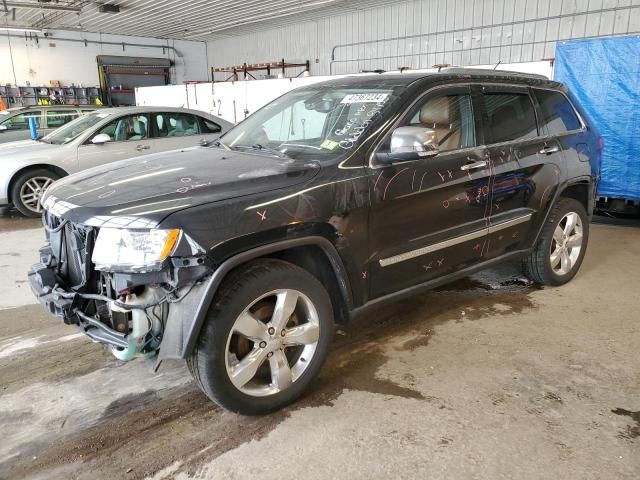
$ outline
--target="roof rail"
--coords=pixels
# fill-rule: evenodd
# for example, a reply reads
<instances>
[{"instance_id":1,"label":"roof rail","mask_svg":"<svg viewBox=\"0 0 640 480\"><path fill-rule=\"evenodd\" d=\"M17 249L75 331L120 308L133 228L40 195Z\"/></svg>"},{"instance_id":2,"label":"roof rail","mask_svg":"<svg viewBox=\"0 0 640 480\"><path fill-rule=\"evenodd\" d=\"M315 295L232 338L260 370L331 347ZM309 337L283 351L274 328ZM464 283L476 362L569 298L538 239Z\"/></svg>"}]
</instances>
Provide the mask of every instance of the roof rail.
<instances>
[{"instance_id":1,"label":"roof rail","mask_svg":"<svg viewBox=\"0 0 640 480\"><path fill-rule=\"evenodd\" d=\"M455 67L447 67L442 69L442 73L457 73L476 74L492 76L503 76L531 78L537 79L550 80L546 76L539 74L517 72L504 70L482 69L471 68Z\"/></svg>"}]
</instances>

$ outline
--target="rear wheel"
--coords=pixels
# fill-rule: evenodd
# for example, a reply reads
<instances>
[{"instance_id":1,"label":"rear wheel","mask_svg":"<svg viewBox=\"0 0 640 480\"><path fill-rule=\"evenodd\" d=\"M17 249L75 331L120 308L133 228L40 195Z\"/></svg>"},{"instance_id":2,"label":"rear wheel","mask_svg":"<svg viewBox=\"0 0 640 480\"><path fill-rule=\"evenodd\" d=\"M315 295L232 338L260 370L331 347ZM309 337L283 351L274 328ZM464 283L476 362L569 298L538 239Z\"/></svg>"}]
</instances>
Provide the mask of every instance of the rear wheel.
<instances>
[{"instance_id":1,"label":"rear wheel","mask_svg":"<svg viewBox=\"0 0 640 480\"><path fill-rule=\"evenodd\" d=\"M576 275L583 260L588 241L589 229L588 217L582 203L570 198L563 198L554 205L538 242L534 250L524 262L524 269L527 276L536 282L545 285L557 286L568 282Z\"/></svg>"},{"instance_id":2,"label":"rear wheel","mask_svg":"<svg viewBox=\"0 0 640 480\"><path fill-rule=\"evenodd\" d=\"M262 259L234 271L222 286L210 309L195 350L188 362L191 373L205 394L224 408L247 415L270 413L289 404L299 397L318 373L326 357L333 332L332 306L327 292L316 278L293 264L273 259Z\"/></svg>"},{"instance_id":3,"label":"rear wheel","mask_svg":"<svg viewBox=\"0 0 640 480\"><path fill-rule=\"evenodd\" d=\"M40 217L42 212L41 199L48 187L56 180L61 177L55 173L46 169L33 169L22 174L14 181L11 191L11 198L14 206L19 212L28 217Z\"/></svg>"}]
</instances>

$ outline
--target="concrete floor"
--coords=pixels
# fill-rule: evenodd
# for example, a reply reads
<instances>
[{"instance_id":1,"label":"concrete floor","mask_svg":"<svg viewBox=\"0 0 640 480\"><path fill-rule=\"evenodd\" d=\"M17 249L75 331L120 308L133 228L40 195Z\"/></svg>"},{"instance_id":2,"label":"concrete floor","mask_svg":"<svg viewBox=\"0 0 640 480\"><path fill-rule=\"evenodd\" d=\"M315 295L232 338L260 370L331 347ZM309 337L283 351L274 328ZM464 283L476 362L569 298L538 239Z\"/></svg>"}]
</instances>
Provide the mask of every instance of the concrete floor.
<instances>
[{"instance_id":1,"label":"concrete floor","mask_svg":"<svg viewBox=\"0 0 640 480\"><path fill-rule=\"evenodd\" d=\"M512 282L516 270L509 265L382 309L336 336L331 357L311 391L298 404L268 417L243 417L220 410L198 391L181 363L168 364L155 377L145 361L119 362L71 328L54 322L33 300L24 279L43 237L39 222L0 216L0 457L0 478L250 478L271 479L377 478L484 479L516 478L633 479L640 478L640 315L640 227L593 224L591 242L581 271L574 281L561 288L537 289Z\"/></svg>"}]
</instances>

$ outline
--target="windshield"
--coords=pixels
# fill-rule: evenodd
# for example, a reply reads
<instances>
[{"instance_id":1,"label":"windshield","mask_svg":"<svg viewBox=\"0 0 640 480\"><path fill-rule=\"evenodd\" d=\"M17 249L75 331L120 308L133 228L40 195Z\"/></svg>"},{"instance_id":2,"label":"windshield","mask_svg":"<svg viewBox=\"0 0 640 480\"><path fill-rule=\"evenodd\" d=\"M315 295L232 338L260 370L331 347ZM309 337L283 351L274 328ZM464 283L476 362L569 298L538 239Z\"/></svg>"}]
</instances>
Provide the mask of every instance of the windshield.
<instances>
[{"instance_id":1,"label":"windshield","mask_svg":"<svg viewBox=\"0 0 640 480\"><path fill-rule=\"evenodd\" d=\"M88 129L100 122L111 114L104 112L96 112L80 117L57 129L48 135L42 138L41 141L48 143L61 145L62 144L66 144L74 140Z\"/></svg>"},{"instance_id":2,"label":"windshield","mask_svg":"<svg viewBox=\"0 0 640 480\"><path fill-rule=\"evenodd\" d=\"M367 135L370 130L397 97L392 87L337 87L319 86L294 90L273 101L247 118L231 130L220 139L223 147L235 150L252 150L258 153L307 159L312 158L321 160L334 158L356 148Z\"/></svg>"}]
</instances>

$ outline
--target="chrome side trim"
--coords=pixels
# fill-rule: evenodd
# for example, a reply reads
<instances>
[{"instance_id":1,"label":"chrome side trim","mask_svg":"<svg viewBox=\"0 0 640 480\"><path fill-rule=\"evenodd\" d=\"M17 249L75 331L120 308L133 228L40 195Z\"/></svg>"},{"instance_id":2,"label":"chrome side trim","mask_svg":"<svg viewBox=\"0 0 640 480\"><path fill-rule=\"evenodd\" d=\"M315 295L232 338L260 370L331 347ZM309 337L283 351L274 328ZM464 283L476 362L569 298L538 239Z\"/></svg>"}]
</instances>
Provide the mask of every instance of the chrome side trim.
<instances>
[{"instance_id":1,"label":"chrome side trim","mask_svg":"<svg viewBox=\"0 0 640 480\"><path fill-rule=\"evenodd\" d=\"M524 223L530 220L533 214L529 212L528 214L503 222L493 225L489 226L487 230L488 230L487 234L491 234L503 229L511 227L519 224Z\"/></svg>"},{"instance_id":2,"label":"chrome side trim","mask_svg":"<svg viewBox=\"0 0 640 480\"><path fill-rule=\"evenodd\" d=\"M523 216L493 225L486 228L437 243L390 257L379 259L379 264L384 267L408 260L420 256L453 246L488 235L507 228L529 221L532 216L532 212Z\"/></svg>"},{"instance_id":3,"label":"chrome side trim","mask_svg":"<svg viewBox=\"0 0 640 480\"><path fill-rule=\"evenodd\" d=\"M430 253L478 238L484 237L487 233L487 228L470 233L441 242L423 247L419 249L414 250L379 260L380 265L383 267L411 259L423 255Z\"/></svg>"}]
</instances>

